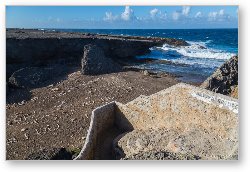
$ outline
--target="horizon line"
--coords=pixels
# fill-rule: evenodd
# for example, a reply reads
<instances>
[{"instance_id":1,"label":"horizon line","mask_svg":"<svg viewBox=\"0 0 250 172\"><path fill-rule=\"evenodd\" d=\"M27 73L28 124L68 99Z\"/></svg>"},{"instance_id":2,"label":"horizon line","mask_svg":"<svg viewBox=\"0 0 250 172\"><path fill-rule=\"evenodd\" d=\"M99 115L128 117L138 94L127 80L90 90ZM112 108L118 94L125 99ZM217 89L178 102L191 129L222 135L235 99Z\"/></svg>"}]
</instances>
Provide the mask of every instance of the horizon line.
<instances>
[{"instance_id":1,"label":"horizon line","mask_svg":"<svg viewBox=\"0 0 250 172\"><path fill-rule=\"evenodd\" d=\"M222 28L147 28L143 29L137 28L49 28L45 27L31 28L25 28L21 27L19 28L13 27L13 28L11 27L7 28L6 26L6 29L60 29L67 30L71 29L72 30L79 30L83 29L88 30L98 30L96 29L101 30L157 30L155 29L160 30L170 30L174 29L179 30L196 29L238 29L238 27L234 27Z\"/></svg>"}]
</instances>

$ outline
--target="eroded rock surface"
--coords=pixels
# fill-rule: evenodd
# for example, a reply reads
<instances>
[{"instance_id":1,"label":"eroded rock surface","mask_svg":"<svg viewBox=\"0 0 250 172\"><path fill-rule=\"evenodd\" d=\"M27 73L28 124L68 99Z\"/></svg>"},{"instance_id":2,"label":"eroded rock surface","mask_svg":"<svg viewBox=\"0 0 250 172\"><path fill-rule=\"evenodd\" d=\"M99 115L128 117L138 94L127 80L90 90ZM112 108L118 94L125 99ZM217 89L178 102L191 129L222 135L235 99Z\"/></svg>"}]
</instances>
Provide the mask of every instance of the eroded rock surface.
<instances>
[{"instance_id":1,"label":"eroded rock surface","mask_svg":"<svg viewBox=\"0 0 250 172\"><path fill-rule=\"evenodd\" d=\"M102 49L99 47L98 46L89 44L84 46L84 50L83 57L81 61L81 70L82 74L93 75L109 73L121 71L122 67L111 59L106 57Z\"/></svg>"},{"instance_id":2,"label":"eroded rock surface","mask_svg":"<svg viewBox=\"0 0 250 172\"><path fill-rule=\"evenodd\" d=\"M9 83L12 87L23 88L36 88L44 85L46 82L47 81L51 80L56 77L57 77L62 74L67 72L66 71L62 66L57 66L59 67L53 66L55 67L29 67L20 69L14 72L9 79Z\"/></svg>"},{"instance_id":3,"label":"eroded rock surface","mask_svg":"<svg viewBox=\"0 0 250 172\"><path fill-rule=\"evenodd\" d=\"M231 96L235 98L238 98L238 56L233 56L231 59L226 62L213 73L207 80L202 83L201 87L213 91L217 93L221 93L222 94Z\"/></svg>"}]
</instances>

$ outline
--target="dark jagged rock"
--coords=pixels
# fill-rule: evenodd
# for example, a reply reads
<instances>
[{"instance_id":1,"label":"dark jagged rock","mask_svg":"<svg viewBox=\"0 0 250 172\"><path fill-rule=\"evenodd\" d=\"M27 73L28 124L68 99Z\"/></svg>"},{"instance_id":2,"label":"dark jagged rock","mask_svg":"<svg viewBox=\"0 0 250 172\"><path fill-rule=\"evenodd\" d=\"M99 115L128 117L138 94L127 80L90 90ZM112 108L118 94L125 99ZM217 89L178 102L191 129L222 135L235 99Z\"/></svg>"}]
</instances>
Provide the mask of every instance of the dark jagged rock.
<instances>
[{"instance_id":1,"label":"dark jagged rock","mask_svg":"<svg viewBox=\"0 0 250 172\"><path fill-rule=\"evenodd\" d=\"M33 67L26 67L28 68L23 68L18 70L13 73L9 79L9 82L10 86L18 88L34 88L38 87L42 85L47 81L52 79L57 76L58 76L63 73L63 69L59 67L55 68L51 68Z\"/></svg>"},{"instance_id":2,"label":"dark jagged rock","mask_svg":"<svg viewBox=\"0 0 250 172\"><path fill-rule=\"evenodd\" d=\"M90 75L94 75L110 73L117 72L121 70L121 66L113 61L112 59L105 57L105 55L102 49L99 47L95 45L90 44L84 46L84 50L83 57L81 61L81 66L82 66L81 70L82 74Z\"/></svg>"},{"instance_id":3,"label":"dark jagged rock","mask_svg":"<svg viewBox=\"0 0 250 172\"><path fill-rule=\"evenodd\" d=\"M72 156L71 152L68 151L64 148L54 148L50 149L44 149L39 151L35 153L30 154L26 159L27 160L72 160Z\"/></svg>"},{"instance_id":4,"label":"dark jagged rock","mask_svg":"<svg viewBox=\"0 0 250 172\"><path fill-rule=\"evenodd\" d=\"M236 98L238 97L238 56L233 56L231 59L226 62L213 73L207 80L202 83L201 87L212 91L226 95L232 96Z\"/></svg>"}]
</instances>

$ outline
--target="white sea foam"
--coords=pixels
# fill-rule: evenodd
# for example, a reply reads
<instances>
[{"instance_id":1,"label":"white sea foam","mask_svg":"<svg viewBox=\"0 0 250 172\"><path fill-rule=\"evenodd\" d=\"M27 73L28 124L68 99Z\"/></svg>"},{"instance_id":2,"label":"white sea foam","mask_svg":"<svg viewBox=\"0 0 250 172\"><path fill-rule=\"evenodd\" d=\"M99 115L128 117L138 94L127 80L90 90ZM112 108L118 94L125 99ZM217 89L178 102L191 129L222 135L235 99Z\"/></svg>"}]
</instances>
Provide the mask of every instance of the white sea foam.
<instances>
[{"instance_id":1,"label":"white sea foam","mask_svg":"<svg viewBox=\"0 0 250 172\"><path fill-rule=\"evenodd\" d=\"M224 59L224 60L228 59L234 55L236 54L226 52L221 50L211 49L213 48L209 48L205 45L211 42L211 40L209 40L205 42L195 42L189 41L187 42L191 45L188 46L174 47L167 44L165 44L161 47L156 47L166 51L175 51L180 54L186 57L200 58L219 59Z\"/></svg>"}]
</instances>

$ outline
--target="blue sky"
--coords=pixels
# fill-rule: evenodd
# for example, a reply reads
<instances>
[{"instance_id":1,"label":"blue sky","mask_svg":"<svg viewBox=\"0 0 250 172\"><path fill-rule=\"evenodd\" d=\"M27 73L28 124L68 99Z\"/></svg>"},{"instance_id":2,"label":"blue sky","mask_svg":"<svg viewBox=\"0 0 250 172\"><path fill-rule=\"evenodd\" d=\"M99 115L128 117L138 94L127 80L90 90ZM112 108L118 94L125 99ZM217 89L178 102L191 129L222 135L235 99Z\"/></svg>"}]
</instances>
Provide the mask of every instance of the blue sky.
<instances>
[{"instance_id":1,"label":"blue sky","mask_svg":"<svg viewBox=\"0 0 250 172\"><path fill-rule=\"evenodd\" d=\"M168 29L203 28L238 28L238 6L6 6L6 28L54 28L99 29Z\"/></svg>"}]
</instances>

